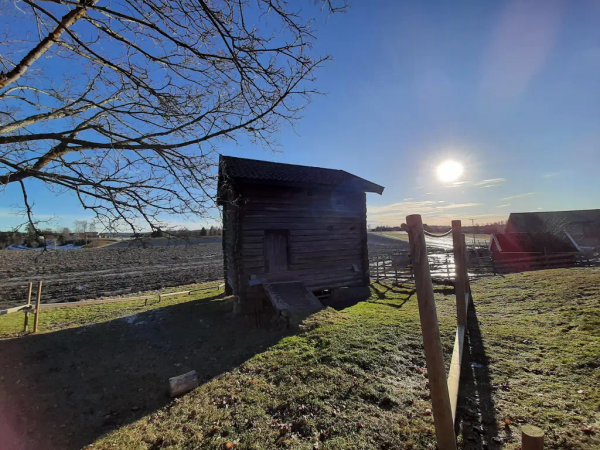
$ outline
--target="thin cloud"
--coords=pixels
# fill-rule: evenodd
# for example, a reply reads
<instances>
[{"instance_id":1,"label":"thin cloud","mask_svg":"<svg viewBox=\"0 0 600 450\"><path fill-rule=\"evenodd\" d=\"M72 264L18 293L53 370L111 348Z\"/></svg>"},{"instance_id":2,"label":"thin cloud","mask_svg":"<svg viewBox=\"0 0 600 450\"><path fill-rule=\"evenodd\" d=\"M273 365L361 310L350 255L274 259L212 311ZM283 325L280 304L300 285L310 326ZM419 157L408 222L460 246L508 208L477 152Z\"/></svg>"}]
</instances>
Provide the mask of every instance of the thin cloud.
<instances>
[{"instance_id":1,"label":"thin cloud","mask_svg":"<svg viewBox=\"0 0 600 450\"><path fill-rule=\"evenodd\" d=\"M506 182L506 178L494 178L490 179L487 179L483 180L473 183L473 186L478 187L493 187L505 182Z\"/></svg>"},{"instance_id":2,"label":"thin cloud","mask_svg":"<svg viewBox=\"0 0 600 450\"><path fill-rule=\"evenodd\" d=\"M478 181L467 181L469 180L461 181L456 181L446 187L452 188L459 187L465 187L470 186L474 187L487 188L499 186L502 183L506 182L506 178L492 178L490 179L486 179Z\"/></svg>"},{"instance_id":3,"label":"thin cloud","mask_svg":"<svg viewBox=\"0 0 600 450\"><path fill-rule=\"evenodd\" d=\"M458 181L454 182L449 186L447 187L456 187L469 185L473 182L466 180L464 181Z\"/></svg>"},{"instance_id":4,"label":"thin cloud","mask_svg":"<svg viewBox=\"0 0 600 450\"><path fill-rule=\"evenodd\" d=\"M367 211L369 215L381 215L384 213L401 213L420 214L432 212L449 209L454 209L471 207L482 206L482 203L461 203L457 204L441 205L445 201L423 201L419 202L401 202L383 206L368 206Z\"/></svg>"},{"instance_id":5,"label":"thin cloud","mask_svg":"<svg viewBox=\"0 0 600 450\"><path fill-rule=\"evenodd\" d=\"M530 192L528 193L520 194L512 196L506 197L500 199L501 201L514 199L526 197L531 196L537 194L537 192Z\"/></svg>"},{"instance_id":6,"label":"thin cloud","mask_svg":"<svg viewBox=\"0 0 600 450\"><path fill-rule=\"evenodd\" d=\"M378 214L388 212L418 211L416 213L429 211L436 202L434 201L423 201L421 202L401 202L388 205L384 206L368 206L367 208L368 214Z\"/></svg>"},{"instance_id":7,"label":"thin cloud","mask_svg":"<svg viewBox=\"0 0 600 450\"><path fill-rule=\"evenodd\" d=\"M506 207L511 206L510 202L509 204L505 204L496 206L496 208L502 208Z\"/></svg>"},{"instance_id":8,"label":"thin cloud","mask_svg":"<svg viewBox=\"0 0 600 450\"><path fill-rule=\"evenodd\" d=\"M442 206L435 207L438 209L444 209L442 210L449 209L454 209L470 207L480 206L484 205L481 203L464 203L460 204L453 204Z\"/></svg>"}]
</instances>

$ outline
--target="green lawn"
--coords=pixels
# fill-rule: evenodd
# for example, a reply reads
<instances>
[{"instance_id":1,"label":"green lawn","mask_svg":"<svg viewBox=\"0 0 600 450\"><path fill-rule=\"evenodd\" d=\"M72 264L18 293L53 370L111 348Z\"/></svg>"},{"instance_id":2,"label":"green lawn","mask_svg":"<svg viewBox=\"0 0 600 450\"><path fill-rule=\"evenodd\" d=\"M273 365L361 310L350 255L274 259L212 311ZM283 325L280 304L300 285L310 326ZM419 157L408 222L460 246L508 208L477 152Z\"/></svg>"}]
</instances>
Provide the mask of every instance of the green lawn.
<instances>
[{"instance_id":1,"label":"green lawn","mask_svg":"<svg viewBox=\"0 0 600 450\"><path fill-rule=\"evenodd\" d=\"M103 322L129 315L154 310L158 307L164 307L202 298L223 292L223 288L217 292L218 283L209 283L175 287L161 290L160 293L176 292L188 290L210 288L190 296L179 296L167 297L159 302L157 291L155 299L143 300L137 300L85 306L43 309L41 311L38 332L41 333ZM0 316L0 340L22 336L24 317L24 313L19 312L4 316ZM33 327L33 314L29 315L29 332ZM130 296L139 297L153 294L149 292Z\"/></svg>"},{"instance_id":2,"label":"green lawn","mask_svg":"<svg viewBox=\"0 0 600 450\"><path fill-rule=\"evenodd\" d=\"M236 318L226 313L231 307L230 299L207 294L193 298L179 297L136 315L137 321L116 318L133 311L117 311L124 303L72 309L68 319L55 310L43 317L44 331L70 319L69 327L94 321L95 314L104 322L93 326L73 328L4 341L0 347L2 389L18 378L25 392L0 389L13 403L21 406L23 433L30 442L44 442L47 448L77 448L89 443L91 448L301 448L406 448L421 449L434 448L434 435L416 299L411 286L397 287L374 285L371 300L337 311L329 307L307 320L301 331L293 334L271 327L265 316L257 328L255 318ZM571 269L524 273L473 282L475 305L469 312L469 337L464 355L458 423L460 448L520 449L520 424L531 423L546 430L546 449L599 448L600 440L593 426L598 426L600 406L600 271L596 269ZM436 296L447 366L453 342L455 319L454 296L447 288L439 287ZM196 368L203 382L197 389L173 401L165 396L167 378ZM0 328L7 331L9 317L0 318ZM82 311L87 308L98 308L93 314ZM19 367L19 360L28 361L26 367Z\"/></svg>"}]
</instances>

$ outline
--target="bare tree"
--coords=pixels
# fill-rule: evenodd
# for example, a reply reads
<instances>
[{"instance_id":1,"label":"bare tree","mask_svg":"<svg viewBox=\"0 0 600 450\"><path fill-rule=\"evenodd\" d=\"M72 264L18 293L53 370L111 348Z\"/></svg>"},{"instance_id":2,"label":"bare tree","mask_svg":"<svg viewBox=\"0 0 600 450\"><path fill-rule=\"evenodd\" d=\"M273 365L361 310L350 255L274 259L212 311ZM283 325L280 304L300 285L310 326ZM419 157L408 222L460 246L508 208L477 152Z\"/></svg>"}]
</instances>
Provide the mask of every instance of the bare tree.
<instances>
[{"instance_id":1,"label":"bare tree","mask_svg":"<svg viewBox=\"0 0 600 450\"><path fill-rule=\"evenodd\" d=\"M137 233L142 226L160 229L166 216L176 214L204 216L213 205L216 146L223 141L235 141L241 137L270 146L273 134L284 122L294 122L313 92L314 70L330 57L313 57L311 49L315 39L311 21L284 0L47 0L23 0L14 2L13 21L0 40L0 186L19 182L26 211L31 212L25 182L35 178L60 193L69 191L75 194L84 208L92 210L105 228L113 230L124 223ZM331 13L343 10L346 4L334 4L334 0L321 0L322 7Z\"/></svg>"},{"instance_id":2,"label":"bare tree","mask_svg":"<svg viewBox=\"0 0 600 450\"><path fill-rule=\"evenodd\" d=\"M68 227L64 227L60 232L61 238L62 243L64 244L70 240L70 230Z\"/></svg>"}]
</instances>

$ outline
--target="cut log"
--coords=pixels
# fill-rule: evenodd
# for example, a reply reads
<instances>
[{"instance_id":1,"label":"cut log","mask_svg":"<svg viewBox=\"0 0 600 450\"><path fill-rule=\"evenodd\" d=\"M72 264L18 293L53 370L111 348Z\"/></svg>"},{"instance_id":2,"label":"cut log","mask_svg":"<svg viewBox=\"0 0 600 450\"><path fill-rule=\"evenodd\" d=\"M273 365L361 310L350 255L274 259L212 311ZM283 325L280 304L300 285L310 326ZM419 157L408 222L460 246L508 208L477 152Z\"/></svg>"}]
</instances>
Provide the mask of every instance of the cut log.
<instances>
[{"instance_id":1,"label":"cut log","mask_svg":"<svg viewBox=\"0 0 600 450\"><path fill-rule=\"evenodd\" d=\"M188 392L197 387L199 383L197 373L194 369L191 371L186 373L169 379L169 394L172 398L183 394Z\"/></svg>"},{"instance_id":2,"label":"cut log","mask_svg":"<svg viewBox=\"0 0 600 450\"><path fill-rule=\"evenodd\" d=\"M537 427L530 425L524 425L522 428L522 450L543 450L544 446L544 431Z\"/></svg>"}]
</instances>

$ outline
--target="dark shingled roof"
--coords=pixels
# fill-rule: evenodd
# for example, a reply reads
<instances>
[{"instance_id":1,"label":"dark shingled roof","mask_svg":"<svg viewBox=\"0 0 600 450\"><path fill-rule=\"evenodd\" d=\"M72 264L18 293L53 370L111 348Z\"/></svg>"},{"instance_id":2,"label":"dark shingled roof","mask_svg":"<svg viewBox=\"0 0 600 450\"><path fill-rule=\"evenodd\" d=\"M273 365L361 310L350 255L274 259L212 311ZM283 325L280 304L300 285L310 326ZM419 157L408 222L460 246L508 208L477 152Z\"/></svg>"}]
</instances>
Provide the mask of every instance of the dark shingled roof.
<instances>
[{"instance_id":1,"label":"dark shingled roof","mask_svg":"<svg viewBox=\"0 0 600 450\"><path fill-rule=\"evenodd\" d=\"M577 252L577 249L570 240L564 233L558 235L547 233L507 233L505 234L493 234L490 242L490 246L493 251L501 251L501 253L550 253L564 253Z\"/></svg>"},{"instance_id":2,"label":"dark shingled roof","mask_svg":"<svg viewBox=\"0 0 600 450\"><path fill-rule=\"evenodd\" d=\"M600 230L600 209L594 209L592 210L583 210L563 211L541 212L511 213L508 220L506 230L508 232L525 232L529 233L542 232L554 232L569 231L575 225L585 225L589 226L591 230Z\"/></svg>"},{"instance_id":3,"label":"dark shingled roof","mask_svg":"<svg viewBox=\"0 0 600 450\"><path fill-rule=\"evenodd\" d=\"M256 183L267 182L271 184L288 185L311 185L319 187L332 187L362 192L371 192L382 194L384 187L378 185L342 170L330 169L257 160L227 156L221 156L219 169L220 177L227 177L239 182L252 182Z\"/></svg>"}]
</instances>

